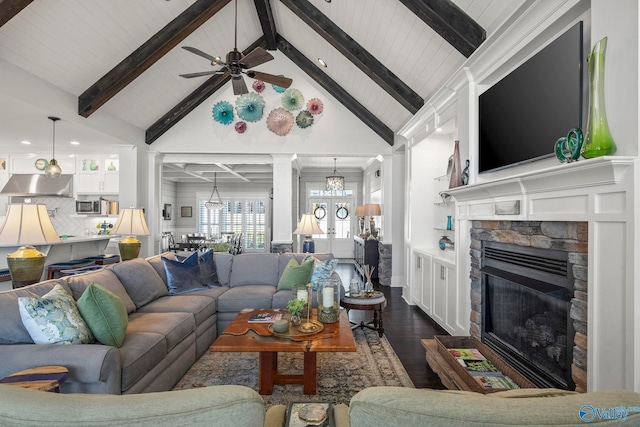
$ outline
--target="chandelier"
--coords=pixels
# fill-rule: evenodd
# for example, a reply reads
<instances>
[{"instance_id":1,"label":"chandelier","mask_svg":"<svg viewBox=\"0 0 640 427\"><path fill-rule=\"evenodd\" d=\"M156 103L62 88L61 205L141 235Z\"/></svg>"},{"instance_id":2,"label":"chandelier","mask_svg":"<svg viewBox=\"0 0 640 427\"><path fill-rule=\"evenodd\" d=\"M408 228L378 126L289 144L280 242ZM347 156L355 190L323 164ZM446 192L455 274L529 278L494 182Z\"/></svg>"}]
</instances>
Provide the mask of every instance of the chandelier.
<instances>
[{"instance_id":1,"label":"chandelier","mask_svg":"<svg viewBox=\"0 0 640 427\"><path fill-rule=\"evenodd\" d=\"M334 169L332 175L326 177L326 189L331 191L336 190L340 190L338 191L344 190L345 180L344 176L339 175L336 169L336 162L337 158L334 158Z\"/></svg>"},{"instance_id":2,"label":"chandelier","mask_svg":"<svg viewBox=\"0 0 640 427\"><path fill-rule=\"evenodd\" d=\"M209 199L205 204L206 209L223 209L224 205L223 201L222 201L217 188L217 173L214 173L214 184L212 192ZM215 193L216 199L213 198Z\"/></svg>"}]
</instances>

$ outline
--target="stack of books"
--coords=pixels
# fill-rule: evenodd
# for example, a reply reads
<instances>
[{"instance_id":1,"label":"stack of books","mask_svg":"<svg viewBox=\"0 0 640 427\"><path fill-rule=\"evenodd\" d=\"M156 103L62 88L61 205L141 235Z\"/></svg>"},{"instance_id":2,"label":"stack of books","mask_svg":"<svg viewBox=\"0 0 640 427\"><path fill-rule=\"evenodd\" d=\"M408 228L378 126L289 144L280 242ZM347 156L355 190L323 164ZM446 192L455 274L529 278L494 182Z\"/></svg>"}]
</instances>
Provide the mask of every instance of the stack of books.
<instances>
[{"instance_id":1,"label":"stack of books","mask_svg":"<svg viewBox=\"0 0 640 427\"><path fill-rule=\"evenodd\" d=\"M520 387L509 377L505 375L489 360L484 356L475 348L452 348L447 350L455 357L457 362L466 369L476 382L485 390L502 389L516 389Z\"/></svg>"}]
</instances>

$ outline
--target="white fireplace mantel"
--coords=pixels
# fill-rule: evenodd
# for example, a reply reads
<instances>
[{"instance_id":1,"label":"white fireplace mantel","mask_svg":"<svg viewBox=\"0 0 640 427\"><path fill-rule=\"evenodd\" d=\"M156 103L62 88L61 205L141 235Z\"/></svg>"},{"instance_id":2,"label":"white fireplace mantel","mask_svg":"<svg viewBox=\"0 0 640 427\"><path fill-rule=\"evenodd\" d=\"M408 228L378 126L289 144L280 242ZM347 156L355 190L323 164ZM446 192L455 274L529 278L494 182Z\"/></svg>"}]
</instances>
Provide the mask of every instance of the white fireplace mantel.
<instances>
[{"instance_id":1,"label":"white fireplace mantel","mask_svg":"<svg viewBox=\"0 0 640 427\"><path fill-rule=\"evenodd\" d=\"M619 388L640 392L640 267L636 267L636 256L640 251L640 228L635 224L638 184L637 157L620 157L610 156L554 166L505 178L452 189L447 191L455 200L458 277L468 277L470 269L470 239L468 231L473 220L550 221L588 221L588 356L588 391Z\"/></svg>"}]
</instances>

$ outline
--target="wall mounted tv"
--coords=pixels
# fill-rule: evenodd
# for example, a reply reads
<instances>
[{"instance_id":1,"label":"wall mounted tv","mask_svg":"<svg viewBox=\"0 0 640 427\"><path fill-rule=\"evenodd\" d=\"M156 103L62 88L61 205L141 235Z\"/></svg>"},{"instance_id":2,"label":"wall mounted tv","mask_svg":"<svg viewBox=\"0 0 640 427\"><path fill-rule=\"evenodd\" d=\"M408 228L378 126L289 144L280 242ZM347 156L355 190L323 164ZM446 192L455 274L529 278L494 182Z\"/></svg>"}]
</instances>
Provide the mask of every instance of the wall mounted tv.
<instances>
[{"instance_id":1,"label":"wall mounted tv","mask_svg":"<svg viewBox=\"0 0 640 427\"><path fill-rule=\"evenodd\" d=\"M579 22L479 96L479 173L491 171L552 156L555 142L559 138L566 135L570 129L582 126L583 70L583 59L582 22Z\"/></svg>"}]
</instances>

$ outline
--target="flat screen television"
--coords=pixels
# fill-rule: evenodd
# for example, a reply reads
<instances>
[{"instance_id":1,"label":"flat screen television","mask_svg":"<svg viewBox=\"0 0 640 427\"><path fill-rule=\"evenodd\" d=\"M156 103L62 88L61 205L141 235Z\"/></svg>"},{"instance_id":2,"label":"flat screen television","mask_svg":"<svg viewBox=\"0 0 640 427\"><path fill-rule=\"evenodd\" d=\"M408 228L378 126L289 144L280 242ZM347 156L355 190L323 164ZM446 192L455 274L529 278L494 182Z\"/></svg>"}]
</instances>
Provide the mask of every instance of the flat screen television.
<instances>
[{"instance_id":1,"label":"flat screen television","mask_svg":"<svg viewBox=\"0 0 640 427\"><path fill-rule=\"evenodd\" d=\"M583 72L583 33L582 22L579 22L479 96L479 173L488 172L552 156L556 140L566 135L570 129L582 126Z\"/></svg>"}]
</instances>

